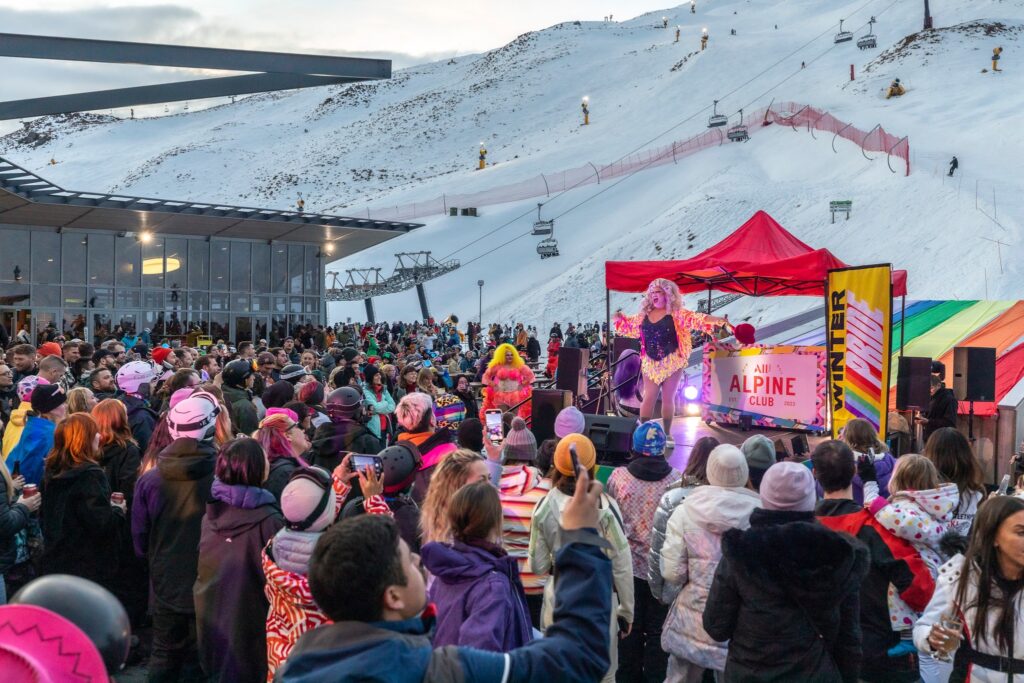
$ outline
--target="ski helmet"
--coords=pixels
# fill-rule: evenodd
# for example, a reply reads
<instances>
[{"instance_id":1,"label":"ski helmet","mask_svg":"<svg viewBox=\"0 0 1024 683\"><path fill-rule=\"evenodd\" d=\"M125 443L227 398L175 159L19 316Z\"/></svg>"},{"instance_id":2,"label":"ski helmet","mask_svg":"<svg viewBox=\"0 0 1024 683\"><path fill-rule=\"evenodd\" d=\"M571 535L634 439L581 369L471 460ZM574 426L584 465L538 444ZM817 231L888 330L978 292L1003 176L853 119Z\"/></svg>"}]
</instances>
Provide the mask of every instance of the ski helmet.
<instances>
[{"instance_id":1,"label":"ski helmet","mask_svg":"<svg viewBox=\"0 0 1024 683\"><path fill-rule=\"evenodd\" d=\"M303 377L310 373L303 366L296 364L288 364L283 367L280 373L280 378L289 382L294 385Z\"/></svg>"},{"instance_id":2,"label":"ski helmet","mask_svg":"<svg viewBox=\"0 0 1024 683\"><path fill-rule=\"evenodd\" d=\"M169 432L173 439L185 438L193 438L199 441L212 439L216 429L216 419L221 410L219 403L213 395L203 391L198 391L178 403L167 414Z\"/></svg>"},{"instance_id":3,"label":"ski helmet","mask_svg":"<svg viewBox=\"0 0 1024 683\"><path fill-rule=\"evenodd\" d=\"M365 410L365 405L362 394L355 387L346 386L335 390L328 395L325 402L325 409L332 422L338 423L344 420L352 420L358 422L364 422L368 421Z\"/></svg>"},{"instance_id":4,"label":"ski helmet","mask_svg":"<svg viewBox=\"0 0 1024 683\"><path fill-rule=\"evenodd\" d=\"M19 380L17 384L17 393L21 401L26 402L30 401L31 395L35 388L38 386L50 384L47 380L36 375L28 375Z\"/></svg>"},{"instance_id":5,"label":"ski helmet","mask_svg":"<svg viewBox=\"0 0 1024 683\"><path fill-rule=\"evenodd\" d=\"M230 387L239 388L245 388L246 379L254 373L251 365L248 361L241 359L236 359L226 364L222 372L222 377L223 383Z\"/></svg>"},{"instance_id":6,"label":"ski helmet","mask_svg":"<svg viewBox=\"0 0 1024 683\"><path fill-rule=\"evenodd\" d=\"M155 372L153 367L149 362L141 361L132 361L124 365L117 371L116 378L117 386L123 391L129 394L139 393L139 389L142 385L147 384L155 377Z\"/></svg>"},{"instance_id":7,"label":"ski helmet","mask_svg":"<svg viewBox=\"0 0 1024 683\"><path fill-rule=\"evenodd\" d=\"M384 492L390 494L401 492L411 485L422 462L422 457L417 447L409 441L402 441L381 451L378 456L383 462L383 470L382 477L384 485Z\"/></svg>"}]
</instances>

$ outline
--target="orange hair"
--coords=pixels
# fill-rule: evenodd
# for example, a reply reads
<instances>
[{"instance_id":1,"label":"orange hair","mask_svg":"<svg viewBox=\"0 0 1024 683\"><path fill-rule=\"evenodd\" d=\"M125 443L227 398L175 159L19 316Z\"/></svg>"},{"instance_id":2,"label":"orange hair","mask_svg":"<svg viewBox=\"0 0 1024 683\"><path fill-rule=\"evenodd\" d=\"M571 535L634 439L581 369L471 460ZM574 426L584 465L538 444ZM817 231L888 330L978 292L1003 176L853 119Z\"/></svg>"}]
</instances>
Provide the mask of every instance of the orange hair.
<instances>
[{"instance_id":1,"label":"orange hair","mask_svg":"<svg viewBox=\"0 0 1024 683\"><path fill-rule=\"evenodd\" d=\"M98 425L89 413L75 413L58 423L54 435L54 446L45 459L45 473L49 478L88 462L97 463L99 454L96 449L95 440L98 433Z\"/></svg>"},{"instance_id":2,"label":"orange hair","mask_svg":"<svg viewBox=\"0 0 1024 683\"><path fill-rule=\"evenodd\" d=\"M136 443L131 430L126 409L121 401L114 399L104 399L92 410L92 415L97 424L100 435L100 444L101 448L113 443L123 448L130 443Z\"/></svg>"},{"instance_id":3,"label":"orange hair","mask_svg":"<svg viewBox=\"0 0 1024 683\"><path fill-rule=\"evenodd\" d=\"M523 367L525 364L522 358L514 346L507 343L503 343L496 348L492 359L488 365L488 370L497 366L501 366L505 365L505 359L506 353L511 352L513 359L511 365L515 368Z\"/></svg>"}]
</instances>

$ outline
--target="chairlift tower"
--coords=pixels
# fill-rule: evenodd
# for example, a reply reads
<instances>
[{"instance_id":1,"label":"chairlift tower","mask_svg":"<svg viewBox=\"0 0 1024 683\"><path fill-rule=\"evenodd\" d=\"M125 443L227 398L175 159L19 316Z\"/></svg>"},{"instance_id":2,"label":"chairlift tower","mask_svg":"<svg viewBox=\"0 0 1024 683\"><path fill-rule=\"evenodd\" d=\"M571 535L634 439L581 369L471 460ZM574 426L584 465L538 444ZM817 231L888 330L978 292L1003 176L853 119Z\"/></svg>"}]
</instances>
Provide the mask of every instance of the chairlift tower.
<instances>
[{"instance_id":1,"label":"chairlift tower","mask_svg":"<svg viewBox=\"0 0 1024 683\"><path fill-rule=\"evenodd\" d=\"M325 300L330 301L354 301L362 299L366 304L368 317L372 322L372 301L374 297L387 295L416 288L423 319L430 318L424 287L424 283L458 269L460 265L459 260L437 261L429 250L419 252L404 252L395 254L396 264L391 276L383 279L380 267L364 268L355 268L346 270L347 277L344 283L339 286L337 273L333 273L333 285L325 291Z\"/></svg>"}]
</instances>

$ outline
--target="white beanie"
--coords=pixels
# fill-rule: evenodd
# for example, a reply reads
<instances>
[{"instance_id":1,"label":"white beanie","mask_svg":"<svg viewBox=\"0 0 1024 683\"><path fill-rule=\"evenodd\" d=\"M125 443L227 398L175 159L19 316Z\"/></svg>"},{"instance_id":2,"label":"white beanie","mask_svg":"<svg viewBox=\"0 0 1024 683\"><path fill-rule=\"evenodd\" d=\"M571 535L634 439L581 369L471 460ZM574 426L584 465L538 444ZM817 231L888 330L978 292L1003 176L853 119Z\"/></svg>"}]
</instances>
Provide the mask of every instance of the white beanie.
<instances>
[{"instance_id":1,"label":"white beanie","mask_svg":"<svg viewBox=\"0 0 1024 683\"><path fill-rule=\"evenodd\" d=\"M765 474L762 480L759 492L762 500L762 507L767 510L784 510L810 512L814 510L816 501L815 485L811 471L806 465L786 461L773 464Z\"/></svg>"},{"instance_id":2,"label":"white beanie","mask_svg":"<svg viewBox=\"0 0 1024 683\"><path fill-rule=\"evenodd\" d=\"M742 487L746 485L749 477L749 471L745 456L741 450L732 444L721 444L713 449L709 455L706 468L708 482L712 485L726 487Z\"/></svg>"}]
</instances>

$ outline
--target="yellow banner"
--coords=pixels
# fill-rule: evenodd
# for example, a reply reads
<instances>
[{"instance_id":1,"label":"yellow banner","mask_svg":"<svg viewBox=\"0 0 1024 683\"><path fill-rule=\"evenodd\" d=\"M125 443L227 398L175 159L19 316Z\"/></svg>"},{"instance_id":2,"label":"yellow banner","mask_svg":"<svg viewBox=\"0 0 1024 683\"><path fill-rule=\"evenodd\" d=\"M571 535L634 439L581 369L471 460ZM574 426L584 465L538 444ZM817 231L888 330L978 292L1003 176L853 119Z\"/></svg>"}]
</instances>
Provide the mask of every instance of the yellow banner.
<instances>
[{"instance_id":1,"label":"yellow banner","mask_svg":"<svg viewBox=\"0 0 1024 683\"><path fill-rule=\"evenodd\" d=\"M875 427L880 440L885 440L890 374L890 359L892 316L891 265L878 265L829 271L826 292L828 354L829 400L833 438L837 438L845 424L856 418L866 419Z\"/></svg>"}]
</instances>

